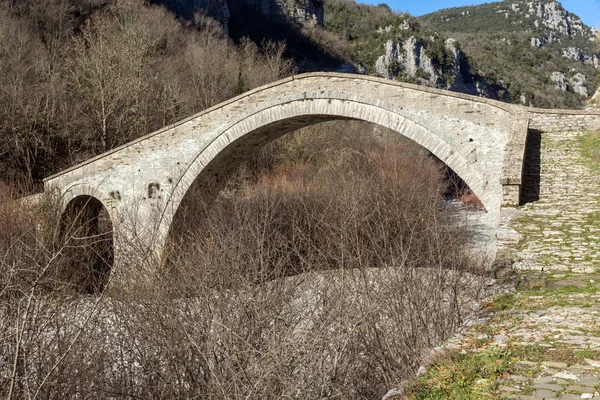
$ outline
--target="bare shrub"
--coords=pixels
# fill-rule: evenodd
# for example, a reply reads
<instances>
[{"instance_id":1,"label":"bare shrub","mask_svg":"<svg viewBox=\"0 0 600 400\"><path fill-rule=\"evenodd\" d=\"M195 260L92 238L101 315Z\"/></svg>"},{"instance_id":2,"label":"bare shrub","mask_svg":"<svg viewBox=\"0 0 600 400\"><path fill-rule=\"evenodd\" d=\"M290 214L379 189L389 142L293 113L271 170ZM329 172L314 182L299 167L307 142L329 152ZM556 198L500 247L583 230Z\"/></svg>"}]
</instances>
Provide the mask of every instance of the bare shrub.
<instances>
[{"instance_id":1,"label":"bare shrub","mask_svg":"<svg viewBox=\"0 0 600 400\"><path fill-rule=\"evenodd\" d=\"M77 106L80 119L73 122L80 124L79 130L91 133L89 140L100 145L98 152L103 152L140 136L159 126L167 119L161 116L162 112L160 90L163 83L154 78L156 64L160 62L159 55L168 50L169 44L179 33L179 25L166 10L156 7L141 7L136 0L121 0L100 13L93 16L83 29L82 34L73 40L72 50L66 64L67 74L73 104Z\"/></svg>"},{"instance_id":2,"label":"bare shrub","mask_svg":"<svg viewBox=\"0 0 600 400\"><path fill-rule=\"evenodd\" d=\"M348 49L348 41L343 38L339 35L328 30L306 25L308 26L302 26L302 33L316 43L318 43L325 53L341 60L350 60Z\"/></svg>"},{"instance_id":3,"label":"bare shrub","mask_svg":"<svg viewBox=\"0 0 600 400\"><path fill-rule=\"evenodd\" d=\"M175 64L177 77L178 75L182 83L182 93L185 97L186 103L192 105L194 111L198 111L212 106L234 96L239 74L239 62L234 45L227 39L223 37L222 30L217 21L204 17L198 17L202 21L197 23L199 27L195 37L189 39L189 43L183 51L181 62Z\"/></svg>"},{"instance_id":4,"label":"bare shrub","mask_svg":"<svg viewBox=\"0 0 600 400\"><path fill-rule=\"evenodd\" d=\"M69 397L76 387L61 372L70 365L68 361L72 351L76 351L79 340L85 337L84 331L96 315L97 307L103 296L87 301L79 298L82 292L97 291L98 287L107 283L98 281L97 266L92 261L106 242L101 233L94 229L99 216L90 214L86 208L63 218L57 213L59 201L49 195L37 195L15 201L15 191L0 183L0 333L0 396L8 398ZM58 232L62 220L64 232Z\"/></svg>"},{"instance_id":5,"label":"bare shrub","mask_svg":"<svg viewBox=\"0 0 600 400\"><path fill-rule=\"evenodd\" d=\"M283 57L286 48L285 43L269 41L263 41L262 46L262 53L257 45L248 38L244 38L241 43L239 54L240 75L241 81L237 84L241 85L238 90L243 91L255 88L268 83L273 82L290 75L295 71L292 61Z\"/></svg>"},{"instance_id":6,"label":"bare shrub","mask_svg":"<svg viewBox=\"0 0 600 400\"><path fill-rule=\"evenodd\" d=\"M171 239L170 261L132 291L119 291L118 284L95 296L81 296L73 257L88 261L85 255L71 255L69 248L77 237L95 236L95 220L100 214L75 207L73 223L63 218L65 240L55 241L57 218L51 212L45 217L6 199L0 211L2 291L0 306L0 395L9 398L104 398L127 397L156 398L378 398L413 375L427 349L446 339L460 324L481 282L475 273L479 264L464 251L460 236L439 204L444 188L439 164L410 144L398 141L387 131L375 131L362 123L346 122L328 134L327 125L305 130L268 146L209 205L204 193L195 193L202 205L184 208L191 215L178 216L181 230ZM50 228L33 235L33 227L45 218ZM84 242L85 250L94 251L93 242ZM305 146L315 153L299 151Z\"/></svg>"},{"instance_id":7,"label":"bare shrub","mask_svg":"<svg viewBox=\"0 0 600 400\"><path fill-rule=\"evenodd\" d=\"M5 295L9 298L22 296L31 290L36 295L41 293L62 292L73 294L101 291L105 283L107 270L112 264L112 227L105 214L96 203L81 201L63 216L57 215L57 200L48 195L38 195L19 200L14 199L10 190L0 186L0 253L2 257L0 264L0 296Z\"/></svg>"},{"instance_id":8,"label":"bare shrub","mask_svg":"<svg viewBox=\"0 0 600 400\"><path fill-rule=\"evenodd\" d=\"M208 17L198 16L192 23L182 23L163 7L150 5L142 0L91 0L87 1L47 0L26 2L0 1L0 152L1 180L6 181L24 179L39 186L42 178L94 155L110 149L251 89L294 73L292 62L283 57L285 43L264 42L261 49L247 40L239 47L225 36L219 24Z\"/></svg>"},{"instance_id":9,"label":"bare shrub","mask_svg":"<svg viewBox=\"0 0 600 400\"><path fill-rule=\"evenodd\" d=\"M20 179L21 175L30 177L35 176L39 179L36 169L39 158L45 158L47 154L45 147L48 143L43 131L47 124L47 111L48 99L43 82L48 72L48 54L29 23L23 19L12 16L5 8L0 5L0 164L3 170L2 176L7 180Z\"/></svg>"},{"instance_id":10,"label":"bare shrub","mask_svg":"<svg viewBox=\"0 0 600 400\"><path fill-rule=\"evenodd\" d=\"M26 199L16 202L14 193L18 191L0 183L0 296L7 298L19 297L35 286L41 287L40 273L49 262L53 244L51 238L55 219L42 204L39 208ZM47 234L39 236L42 232ZM36 211L31 211L34 206Z\"/></svg>"},{"instance_id":11,"label":"bare shrub","mask_svg":"<svg viewBox=\"0 0 600 400\"><path fill-rule=\"evenodd\" d=\"M270 149L290 149L288 162L272 163L279 155L259 155L257 163L267 162L272 168L255 179L240 179L204 208L190 208L180 237L173 244L172 262L163 277L172 296L196 297L201 292L216 293L207 311L219 328L218 345L206 343L215 360L208 363L213 379L209 382L211 397L375 398L416 371L423 350L444 340L459 325L465 313L464 302L477 294L479 278L464 272L477 272L477 263L462 249L461 236L450 226L440 204L443 174L436 162L407 143L395 142L386 132L377 138L364 132L365 124L347 123L339 129L351 132L348 139L312 128L270 145ZM310 154L292 151L302 142L327 151ZM321 147L322 143L342 143L342 147ZM202 202L206 193L200 193L195 200ZM307 138L312 134L318 137L312 143Z\"/></svg>"}]
</instances>

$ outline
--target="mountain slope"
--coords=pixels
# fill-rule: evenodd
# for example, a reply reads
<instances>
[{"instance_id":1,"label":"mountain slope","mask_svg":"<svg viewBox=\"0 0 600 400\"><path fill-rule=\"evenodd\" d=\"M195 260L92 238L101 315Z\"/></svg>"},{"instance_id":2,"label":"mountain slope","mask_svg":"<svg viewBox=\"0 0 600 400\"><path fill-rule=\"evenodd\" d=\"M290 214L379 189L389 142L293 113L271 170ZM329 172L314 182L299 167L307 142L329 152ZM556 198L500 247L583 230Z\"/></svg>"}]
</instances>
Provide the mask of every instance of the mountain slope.
<instances>
[{"instance_id":1,"label":"mountain slope","mask_svg":"<svg viewBox=\"0 0 600 400\"><path fill-rule=\"evenodd\" d=\"M579 17L570 13L554 0L509 0L475 6L446 9L418 18L394 12L384 4L373 6L357 3L351 0L299 0L294 2L282 0L217 0L211 3L195 0L153 0L167 5L181 16L200 9L219 20L226 31L238 43L247 36L259 45L265 39L287 42L286 56L293 58L300 72L315 70L336 70L346 61L355 66L355 70L388 78L432 86L527 105L550 108L582 108L597 87L599 51L596 42L596 31L583 24Z\"/></svg>"},{"instance_id":2,"label":"mountain slope","mask_svg":"<svg viewBox=\"0 0 600 400\"><path fill-rule=\"evenodd\" d=\"M495 83L488 83L484 76L472 70L468 56L462 50L460 45L456 40L438 33L422 24L416 19L407 14L396 14L387 5L370 6L347 0L329 0L325 6L325 28L347 40L347 53L353 62L360 65L367 73L389 78L448 89L488 97L509 100L503 87Z\"/></svg>"},{"instance_id":3,"label":"mountain slope","mask_svg":"<svg viewBox=\"0 0 600 400\"><path fill-rule=\"evenodd\" d=\"M443 35L457 39L472 62L471 66L485 75L488 80L505 86L511 101L543 107L579 107L593 93L597 84L598 49L595 30L583 24L580 18L564 9L560 3L552 0L527 1L521 0L508 0L476 6L446 9L417 18L422 25Z\"/></svg>"},{"instance_id":4,"label":"mountain slope","mask_svg":"<svg viewBox=\"0 0 600 400\"><path fill-rule=\"evenodd\" d=\"M579 17L566 11L558 2L550 0L510 0L476 6L446 9L418 18L392 12L386 5L370 6L356 3L350 0L330 0L325 3L324 28L346 39L347 53L353 62L363 66L366 72L388 78L406 81L533 106L552 108L579 108L584 106L597 85L599 52L596 41L596 31L582 23Z\"/></svg>"}]
</instances>

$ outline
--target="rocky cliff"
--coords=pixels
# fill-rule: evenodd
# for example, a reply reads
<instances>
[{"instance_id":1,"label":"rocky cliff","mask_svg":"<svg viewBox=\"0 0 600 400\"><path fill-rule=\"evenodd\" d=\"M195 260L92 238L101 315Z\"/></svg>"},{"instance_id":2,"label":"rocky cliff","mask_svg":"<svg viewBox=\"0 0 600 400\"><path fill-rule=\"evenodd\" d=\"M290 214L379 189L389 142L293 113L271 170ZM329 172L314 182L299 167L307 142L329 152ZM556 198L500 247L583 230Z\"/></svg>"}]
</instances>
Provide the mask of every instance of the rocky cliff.
<instances>
[{"instance_id":1,"label":"rocky cliff","mask_svg":"<svg viewBox=\"0 0 600 400\"><path fill-rule=\"evenodd\" d=\"M559 2L552 0L508 0L476 6L446 9L418 18L393 12L387 5L370 6L347 0L163 0L181 15L201 10L217 19L236 41L247 36L259 44L265 38L288 43L287 56L294 58L300 71L336 69L346 61L353 71L363 71L370 74L528 105L555 108L581 108L595 90L600 54L596 42L597 31L583 24L580 18L564 9ZM320 35L306 37L305 26L328 31L334 36ZM333 52L327 47L338 46Z\"/></svg>"},{"instance_id":2,"label":"rocky cliff","mask_svg":"<svg viewBox=\"0 0 600 400\"><path fill-rule=\"evenodd\" d=\"M292 21L313 26L323 26L324 16L324 8L322 0L155 0L166 5L180 16L188 17L197 12L206 13L221 23L226 33L229 31L229 24L232 10L238 10L240 9L251 10L271 19L279 22L284 21Z\"/></svg>"},{"instance_id":3,"label":"rocky cliff","mask_svg":"<svg viewBox=\"0 0 600 400\"><path fill-rule=\"evenodd\" d=\"M344 0L327 0L325 14L325 28L348 40L347 48L353 61L363 66L367 72L391 79L396 79L534 106L554 108L576 108L584 106L588 98L595 90L594 83L598 76L598 59L600 54L596 42L597 31L583 24L580 18L564 9L559 2L552 0L508 0L476 6L446 9L418 18L395 13L385 6L367 6Z\"/></svg>"},{"instance_id":4,"label":"rocky cliff","mask_svg":"<svg viewBox=\"0 0 600 400\"><path fill-rule=\"evenodd\" d=\"M422 84L489 98L498 98L499 85L490 85L483 76L471 73L468 61L455 39L451 38L445 39L433 36L426 38L418 38L413 35L404 40L398 40L388 39L385 44L384 52L375 62L376 74L389 79L412 80ZM443 43L443 61L436 57L427 50L437 42Z\"/></svg>"}]
</instances>

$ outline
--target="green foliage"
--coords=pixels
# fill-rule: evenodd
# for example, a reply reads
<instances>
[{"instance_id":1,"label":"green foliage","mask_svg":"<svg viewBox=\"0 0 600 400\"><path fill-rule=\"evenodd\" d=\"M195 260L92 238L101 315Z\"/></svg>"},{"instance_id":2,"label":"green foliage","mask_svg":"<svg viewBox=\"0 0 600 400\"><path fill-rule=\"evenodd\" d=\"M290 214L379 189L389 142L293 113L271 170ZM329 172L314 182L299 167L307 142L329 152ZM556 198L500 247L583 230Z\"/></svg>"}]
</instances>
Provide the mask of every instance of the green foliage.
<instances>
[{"instance_id":1,"label":"green foliage","mask_svg":"<svg viewBox=\"0 0 600 400\"><path fill-rule=\"evenodd\" d=\"M458 354L451 354L447 358L440 360L407 389L411 398L418 399L444 400L451 399L475 399L488 398L496 387L498 378L510 369L513 360L510 352L498 349L491 349L480 353Z\"/></svg>"},{"instance_id":2,"label":"green foliage","mask_svg":"<svg viewBox=\"0 0 600 400\"><path fill-rule=\"evenodd\" d=\"M419 21L407 14L401 14L395 13L386 5L371 6L347 0L336 0L325 3L325 29L338 34L348 41L348 47L351 58L366 67L368 73L375 73L374 67L377 58L383 54L385 50L384 46L387 41L403 42L412 36L423 46L426 55L431 58L435 66L440 69L442 82L451 80L447 73L451 70L452 56L445 46L445 39L431 31L422 29ZM389 75L403 77L403 67L393 60L388 67ZM430 76L421 70L419 77L429 80Z\"/></svg>"},{"instance_id":3,"label":"green foliage","mask_svg":"<svg viewBox=\"0 0 600 400\"><path fill-rule=\"evenodd\" d=\"M581 49L584 54L598 54L597 43L589 39L594 35L589 27L583 27L583 35L566 35L550 29L539 23L535 24L536 18L527 15L528 5L524 2L497 2L474 6L445 9L420 17L419 21L425 26L446 36L459 39L462 44L462 50L468 55L474 69L481 72L489 83L497 83L506 88L512 102L520 102L521 96L525 96L526 104L548 108L579 108L584 105L586 98L572 91L563 91L555 88L555 84L549 78L554 71L564 73L568 78L578 72L586 76L588 93L593 94L599 74L591 65L585 65L580 61L563 57L563 49L571 47ZM532 46L531 42L532 38L539 38L544 44L540 47ZM514 3L519 7L515 12L510 5Z\"/></svg>"},{"instance_id":4,"label":"green foliage","mask_svg":"<svg viewBox=\"0 0 600 400\"><path fill-rule=\"evenodd\" d=\"M491 94L495 92L498 98L518 103L524 100L526 105L550 108L579 108L584 105L586 98L574 92L571 88L565 91L556 88L549 76L554 72L564 73L567 80L578 72L586 76L588 93L593 93L600 74L590 65L563 56L563 49L569 47L581 49L585 54L598 54L597 44L590 40L592 33L589 27L584 27L584 35L564 35L548 29L542 24L535 25L534 18L527 18L524 9L527 5L519 3L521 8L516 11L503 2L442 10L416 19L406 14L396 14L387 7L358 4L349 0L333 0L325 4L325 29L345 38L350 58L364 66L368 73L375 74L375 62L385 51L385 44L389 39L399 44L412 36L423 46L424 54L429 57L440 75L437 85L443 87L451 86L454 82L452 67L454 56L445 46L446 39L450 37L458 39L465 58L460 65L463 79L469 84L479 73L489 85ZM388 66L388 73L403 80L408 80L397 61ZM531 38L539 38L547 43L540 47L531 46ZM420 78L429 79L423 72L419 72L414 82L419 82ZM406 30L406 20L410 26Z\"/></svg>"},{"instance_id":5,"label":"green foliage","mask_svg":"<svg viewBox=\"0 0 600 400\"><path fill-rule=\"evenodd\" d=\"M422 69L418 69L416 72L416 77L422 79L428 80L430 78L430 74L426 72L426 71Z\"/></svg>"},{"instance_id":6,"label":"green foliage","mask_svg":"<svg viewBox=\"0 0 600 400\"><path fill-rule=\"evenodd\" d=\"M526 2L512 1L514 2L497 2L487 3L476 6L468 6L444 9L418 18L426 24L434 26L445 32L458 32L484 34L528 31L534 34L542 34L547 33L543 24L535 24L536 17L528 14L528 6ZM588 48L586 37L579 36L574 39L583 48ZM585 27L586 34L591 33L591 28ZM558 3L556 10L565 10ZM516 6L516 10L512 10L512 4ZM552 1L546 0L546 4ZM570 15L576 18L578 17L572 14Z\"/></svg>"},{"instance_id":7,"label":"green foliage","mask_svg":"<svg viewBox=\"0 0 600 400\"><path fill-rule=\"evenodd\" d=\"M594 132L589 132L580 138L581 143L582 155L589 160L595 169L600 169L600 132L596 131Z\"/></svg>"},{"instance_id":8,"label":"green foliage","mask_svg":"<svg viewBox=\"0 0 600 400\"><path fill-rule=\"evenodd\" d=\"M419 30L420 25L415 19L407 15L394 13L387 5L372 6L353 2L348 0L334 0L325 3L325 29L338 35L347 41L347 46L350 58L364 66L368 73L375 73L374 68L377 58L383 54L385 43L389 40L404 40L412 36L416 36L420 39L424 37ZM401 28L402 24L408 20L410 27L407 31Z\"/></svg>"},{"instance_id":9,"label":"green foliage","mask_svg":"<svg viewBox=\"0 0 600 400\"><path fill-rule=\"evenodd\" d=\"M388 65L388 74L391 76L397 76L402 73L404 72L404 66L400 63L399 63L397 59L391 59Z\"/></svg>"},{"instance_id":10,"label":"green foliage","mask_svg":"<svg viewBox=\"0 0 600 400\"><path fill-rule=\"evenodd\" d=\"M579 350L574 354L578 357L584 359L586 358L591 359L596 359L600 358L600 351L596 350Z\"/></svg>"},{"instance_id":11,"label":"green foliage","mask_svg":"<svg viewBox=\"0 0 600 400\"><path fill-rule=\"evenodd\" d=\"M377 28L399 24L405 18L392 12L389 7L380 5L376 7L347 1L339 0L341 1L330 1L325 4L325 28L344 37L349 40L365 39L370 37L377 36Z\"/></svg>"},{"instance_id":12,"label":"green foliage","mask_svg":"<svg viewBox=\"0 0 600 400\"><path fill-rule=\"evenodd\" d=\"M439 36L436 36L431 39L424 41L424 50L426 55L431 59L434 64L443 70L446 71L450 70L452 66L453 56L450 52L445 45L445 40Z\"/></svg>"}]
</instances>

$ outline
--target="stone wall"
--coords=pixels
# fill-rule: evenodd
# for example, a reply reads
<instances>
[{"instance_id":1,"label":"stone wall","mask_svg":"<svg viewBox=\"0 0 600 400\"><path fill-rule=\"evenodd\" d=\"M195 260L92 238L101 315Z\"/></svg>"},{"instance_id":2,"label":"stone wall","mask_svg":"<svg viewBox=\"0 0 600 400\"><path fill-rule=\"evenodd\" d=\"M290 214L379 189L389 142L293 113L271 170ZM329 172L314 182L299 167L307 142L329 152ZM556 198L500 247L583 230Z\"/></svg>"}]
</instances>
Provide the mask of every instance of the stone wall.
<instances>
[{"instance_id":1,"label":"stone wall","mask_svg":"<svg viewBox=\"0 0 600 400\"><path fill-rule=\"evenodd\" d=\"M530 115L529 129L545 132L568 131L581 131L596 130L600 129L600 114L595 112L560 110L542 110L537 109L529 111Z\"/></svg>"}]
</instances>

